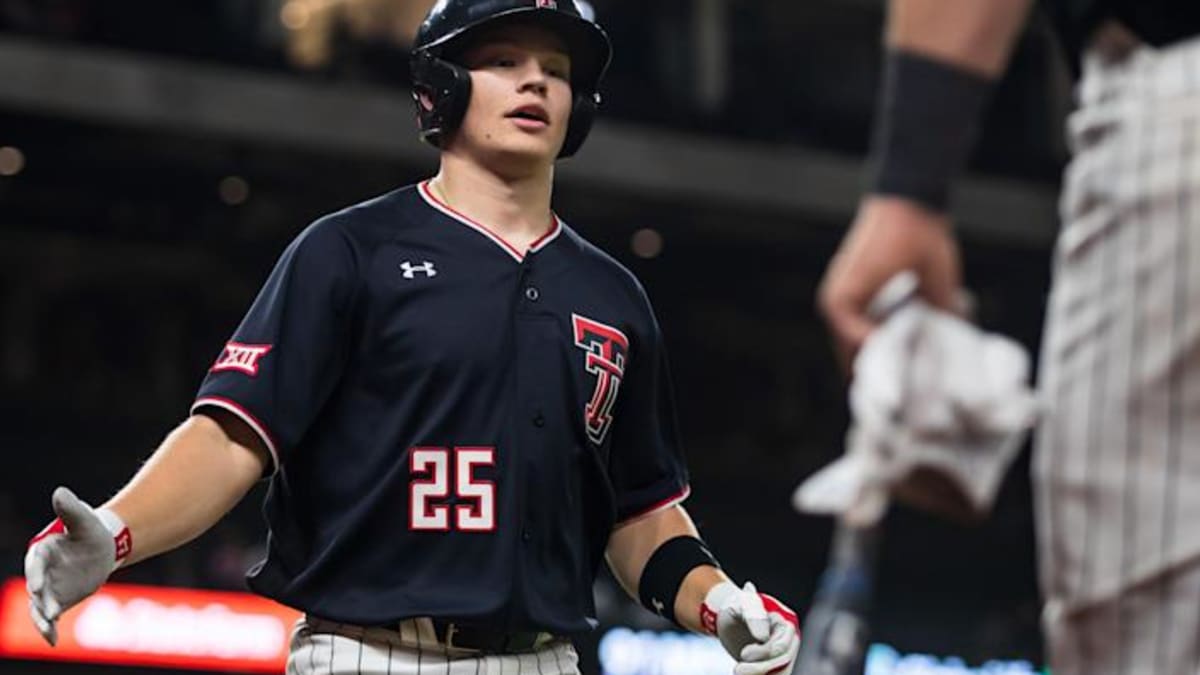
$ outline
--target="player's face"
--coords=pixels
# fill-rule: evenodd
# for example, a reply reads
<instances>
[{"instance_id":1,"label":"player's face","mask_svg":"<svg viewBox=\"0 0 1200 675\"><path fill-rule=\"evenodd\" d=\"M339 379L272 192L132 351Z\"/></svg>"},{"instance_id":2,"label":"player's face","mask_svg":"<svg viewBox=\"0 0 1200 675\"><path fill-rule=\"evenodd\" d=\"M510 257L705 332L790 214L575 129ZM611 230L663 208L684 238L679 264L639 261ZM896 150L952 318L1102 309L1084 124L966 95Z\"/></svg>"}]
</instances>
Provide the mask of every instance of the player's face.
<instances>
[{"instance_id":1,"label":"player's face","mask_svg":"<svg viewBox=\"0 0 1200 675\"><path fill-rule=\"evenodd\" d=\"M462 125L452 142L456 147L478 155L507 157L515 161L553 162L564 142L572 104L570 81L570 58L564 45L554 34L540 27L516 24L496 28L463 54L462 62L470 70L472 81L471 99Z\"/></svg>"}]
</instances>

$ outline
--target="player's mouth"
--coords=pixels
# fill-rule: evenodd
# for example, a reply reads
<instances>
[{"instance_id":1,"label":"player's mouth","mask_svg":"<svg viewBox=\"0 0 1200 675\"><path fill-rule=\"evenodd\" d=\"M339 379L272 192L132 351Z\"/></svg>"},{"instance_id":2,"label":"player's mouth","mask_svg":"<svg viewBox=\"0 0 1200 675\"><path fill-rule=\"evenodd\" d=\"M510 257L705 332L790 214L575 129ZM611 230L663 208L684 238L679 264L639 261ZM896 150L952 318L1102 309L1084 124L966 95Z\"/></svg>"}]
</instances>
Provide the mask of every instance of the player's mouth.
<instances>
[{"instance_id":1,"label":"player's mouth","mask_svg":"<svg viewBox=\"0 0 1200 675\"><path fill-rule=\"evenodd\" d=\"M506 114L506 117L512 120L520 128L528 130L541 130L547 128L550 123L549 113L543 106L535 104L529 104L519 107Z\"/></svg>"}]
</instances>

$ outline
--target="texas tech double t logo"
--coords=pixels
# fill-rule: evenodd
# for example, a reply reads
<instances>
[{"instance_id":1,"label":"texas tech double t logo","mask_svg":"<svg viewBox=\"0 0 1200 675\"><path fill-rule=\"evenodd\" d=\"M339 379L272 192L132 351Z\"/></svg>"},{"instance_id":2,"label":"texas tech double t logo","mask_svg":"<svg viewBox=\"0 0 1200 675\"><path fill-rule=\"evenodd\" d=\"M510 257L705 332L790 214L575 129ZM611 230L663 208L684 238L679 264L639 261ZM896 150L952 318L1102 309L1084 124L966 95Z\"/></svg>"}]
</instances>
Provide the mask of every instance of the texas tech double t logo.
<instances>
[{"instance_id":1,"label":"texas tech double t logo","mask_svg":"<svg viewBox=\"0 0 1200 675\"><path fill-rule=\"evenodd\" d=\"M576 314L572 314L574 344L585 351L585 370L597 377L594 393L585 410L586 431L590 440L598 445L602 443L612 423L612 411L624 373L629 345L628 340L622 332L612 327Z\"/></svg>"}]
</instances>

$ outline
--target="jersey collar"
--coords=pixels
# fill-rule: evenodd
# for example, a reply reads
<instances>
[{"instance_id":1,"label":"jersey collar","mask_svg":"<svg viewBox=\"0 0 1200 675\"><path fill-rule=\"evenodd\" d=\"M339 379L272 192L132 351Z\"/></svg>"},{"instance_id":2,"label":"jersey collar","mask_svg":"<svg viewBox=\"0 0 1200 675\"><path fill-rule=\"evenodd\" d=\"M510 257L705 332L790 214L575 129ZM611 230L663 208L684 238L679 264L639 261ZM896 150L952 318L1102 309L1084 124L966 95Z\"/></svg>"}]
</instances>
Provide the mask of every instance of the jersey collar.
<instances>
[{"instance_id":1,"label":"jersey collar","mask_svg":"<svg viewBox=\"0 0 1200 675\"><path fill-rule=\"evenodd\" d=\"M553 222L547 232L530 244L528 250L523 253L496 233L486 226L454 209L440 200L429 188L429 180L419 182L418 191L427 204L452 219L476 231L489 239L518 262L522 262L526 254L539 252L560 235L563 229L563 224L556 214L552 214Z\"/></svg>"}]
</instances>

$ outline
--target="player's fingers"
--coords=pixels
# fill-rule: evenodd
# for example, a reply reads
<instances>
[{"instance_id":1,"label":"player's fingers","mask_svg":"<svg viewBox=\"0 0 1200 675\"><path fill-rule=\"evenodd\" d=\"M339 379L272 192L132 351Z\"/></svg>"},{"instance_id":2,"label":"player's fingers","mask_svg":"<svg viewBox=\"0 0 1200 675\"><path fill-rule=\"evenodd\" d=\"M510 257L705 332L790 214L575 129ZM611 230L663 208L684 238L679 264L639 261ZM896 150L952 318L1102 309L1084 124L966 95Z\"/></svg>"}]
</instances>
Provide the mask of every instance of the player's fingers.
<instances>
[{"instance_id":1,"label":"player's fingers","mask_svg":"<svg viewBox=\"0 0 1200 675\"><path fill-rule=\"evenodd\" d=\"M47 584L37 591L29 595L31 606L36 608L41 616L52 622L56 620L61 611L61 605L50 588L53 582L48 581Z\"/></svg>"},{"instance_id":2,"label":"player's fingers","mask_svg":"<svg viewBox=\"0 0 1200 675\"><path fill-rule=\"evenodd\" d=\"M800 629L800 621L796 612L773 596L766 594L761 594L761 596L764 606L773 619L778 619L783 622L790 624L798 633Z\"/></svg>"},{"instance_id":3,"label":"player's fingers","mask_svg":"<svg viewBox=\"0 0 1200 675\"><path fill-rule=\"evenodd\" d=\"M850 371L855 357L867 338L875 329L877 324L866 315L862 308L854 305L841 298L822 303L824 315L833 340L839 363L846 372Z\"/></svg>"},{"instance_id":4,"label":"player's fingers","mask_svg":"<svg viewBox=\"0 0 1200 675\"><path fill-rule=\"evenodd\" d=\"M876 326L876 322L870 315L869 309L879 290L900 272L915 268L923 254L920 242L913 239L913 228L906 225L910 210L883 199L868 199L861 205L855 220L827 269L818 292L818 304L832 334L843 365L849 367L857 351Z\"/></svg>"},{"instance_id":5,"label":"player's fingers","mask_svg":"<svg viewBox=\"0 0 1200 675\"><path fill-rule=\"evenodd\" d=\"M770 624L769 617L755 586L750 582L746 582L742 590L742 595L739 603L740 615L752 638L759 643L764 642L770 637Z\"/></svg>"},{"instance_id":6,"label":"player's fingers","mask_svg":"<svg viewBox=\"0 0 1200 675\"><path fill-rule=\"evenodd\" d=\"M45 617L44 602L44 593L40 592L29 595L29 603L31 611L37 610L38 616Z\"/></svg>"},{"instance_id":7,"label":"player's fingers","mask_svg":"<svg viewBox=\"0 0 1200 675\"><path fill-rule=\"evenodd\" d=\"M930 253L919 271L920 282L919 291L922 297L935 306L944 310L958 314L964 314L961 269L961 263L956 242L951 236L930 241Z\"/></svg>"},{"instance_id":8,"label":"player's fingers","mask_svg":"<svg viewBox=\"0 0 1200 675\"><path fill-rule=\"evenodd\" d=\"M746 663L754 663L768 660L777 655L771 653L772 647L767 644L752 643L743 648L739 656L739 661Z\"/></svg>"},{"instance_id":9,"label":"player's fingers","mask_svg":"<svg viewBox=\"0 0 1200 675\"><path fill-rule=\"evenodd\" d=\"M32 602L36 604L44 617L51 621L56 620L63 610L62 604L53 590L55 586L55 566L61 555L59 548L54 543L36 544L26 554L26 587Z\"/></svg>"},{"instance_id":10,"label":"player's fingers","mask_svg":"<svg viewBox=\"0 0 1200 675\"><path fill-rule=\"evenodd\" d=\"M103 529L103 525L95 515L90 506L83 502L69 489L64 486L58 486L52 496L52 503L55 513L62 521L65 526L69 537L76 538L93 534Z\"/></svg>"},{"instance_id":11,"label":"player's fingers","mask_svg":"<svg viewBox=\"0 0 1200 675\"><path fill-rule=\"evenodd\" d=\"M766 644L770 647L773 655L782 654L798 643L798 631L792 623L778 614L771 614L771 634Z\"/></svg>"},{"instance_id":12,"label":"player's fingers","mask_svg":"<svg viewBox=\"0 0 1200 675\"><path fill-rule=\"evenodd\" d=\"M40 635L53 647L57 641L57 631L54 622L46 618L42 612L41 608L36 604L32 597L30 600L30 615L33 622Z\"/></svg>"},{"instance_id":13,"label":"player's fingers","mask_svg":"<svg viewBox=\"0 0 1200 675\"><path fill-rule=\"evenodd\" d=\"M52 622L57 620L62 613L63 608L58 598L51 593L45 592L40 595L40 603L42 614L45 618Z\"/></svg>"},{"instance_id":14,"label":"player's fingers","mask_svg":"<svg viewBox=\"0 0 1200 675\"><path fill-rule=\"evenodd\" d=\"M772 614L770 617L771 629L769 638L762 643L757 644L752 643L744 647L740 655L742 661L750 662L770 660L787 653L797 640L794 626L778 615Z\"/></svg>"},{"instance_id":15,"label":"player's fingers","mask_svg":"<svg viewBox=\"0 0 1200 675\"><path fill-rule=\"evenodd\" d=\"M820 311L825 320L844 365L848 365L857 351L875 326L867 312L871 293L861 290L863 282L856 272L845 270L846 254L839 254L832 263L818 291L817 302Z\"/></svg>"},{"instance_id":16,"label":"player's fingers","mask_svg":"<svg viewBox=\"0 0 1200 675\"><path fill-rule=\"evenodd\" d=\"M42 631L50 625L47 619L46 619L39 603L34 597L29 597L29 613L32 620L39 631Z\"/></svg>"},{"instance_id":17,"label":"player's fingers","mask_svg":"<svg viewBox=\"0 0 1200 675\"><path fill-rule=\"evenodd\" d=\"M783 654L767 660L754 662L738 663L734 669L734 675L769 675L782 672L791 664L793 657L791 654Z\"/></svg>"},{"instance_id":18,"label":"player's fingers","mask_svg":"<svg viewBox=\"0 0 1200 675\"><path fill-rule=\"evenodd\" d=\"M38 543L26 551L24 566L27 592L31 595L41 591L45 585L45 574L47 561L44 549Z\"/></svg>"}]
</instances>

